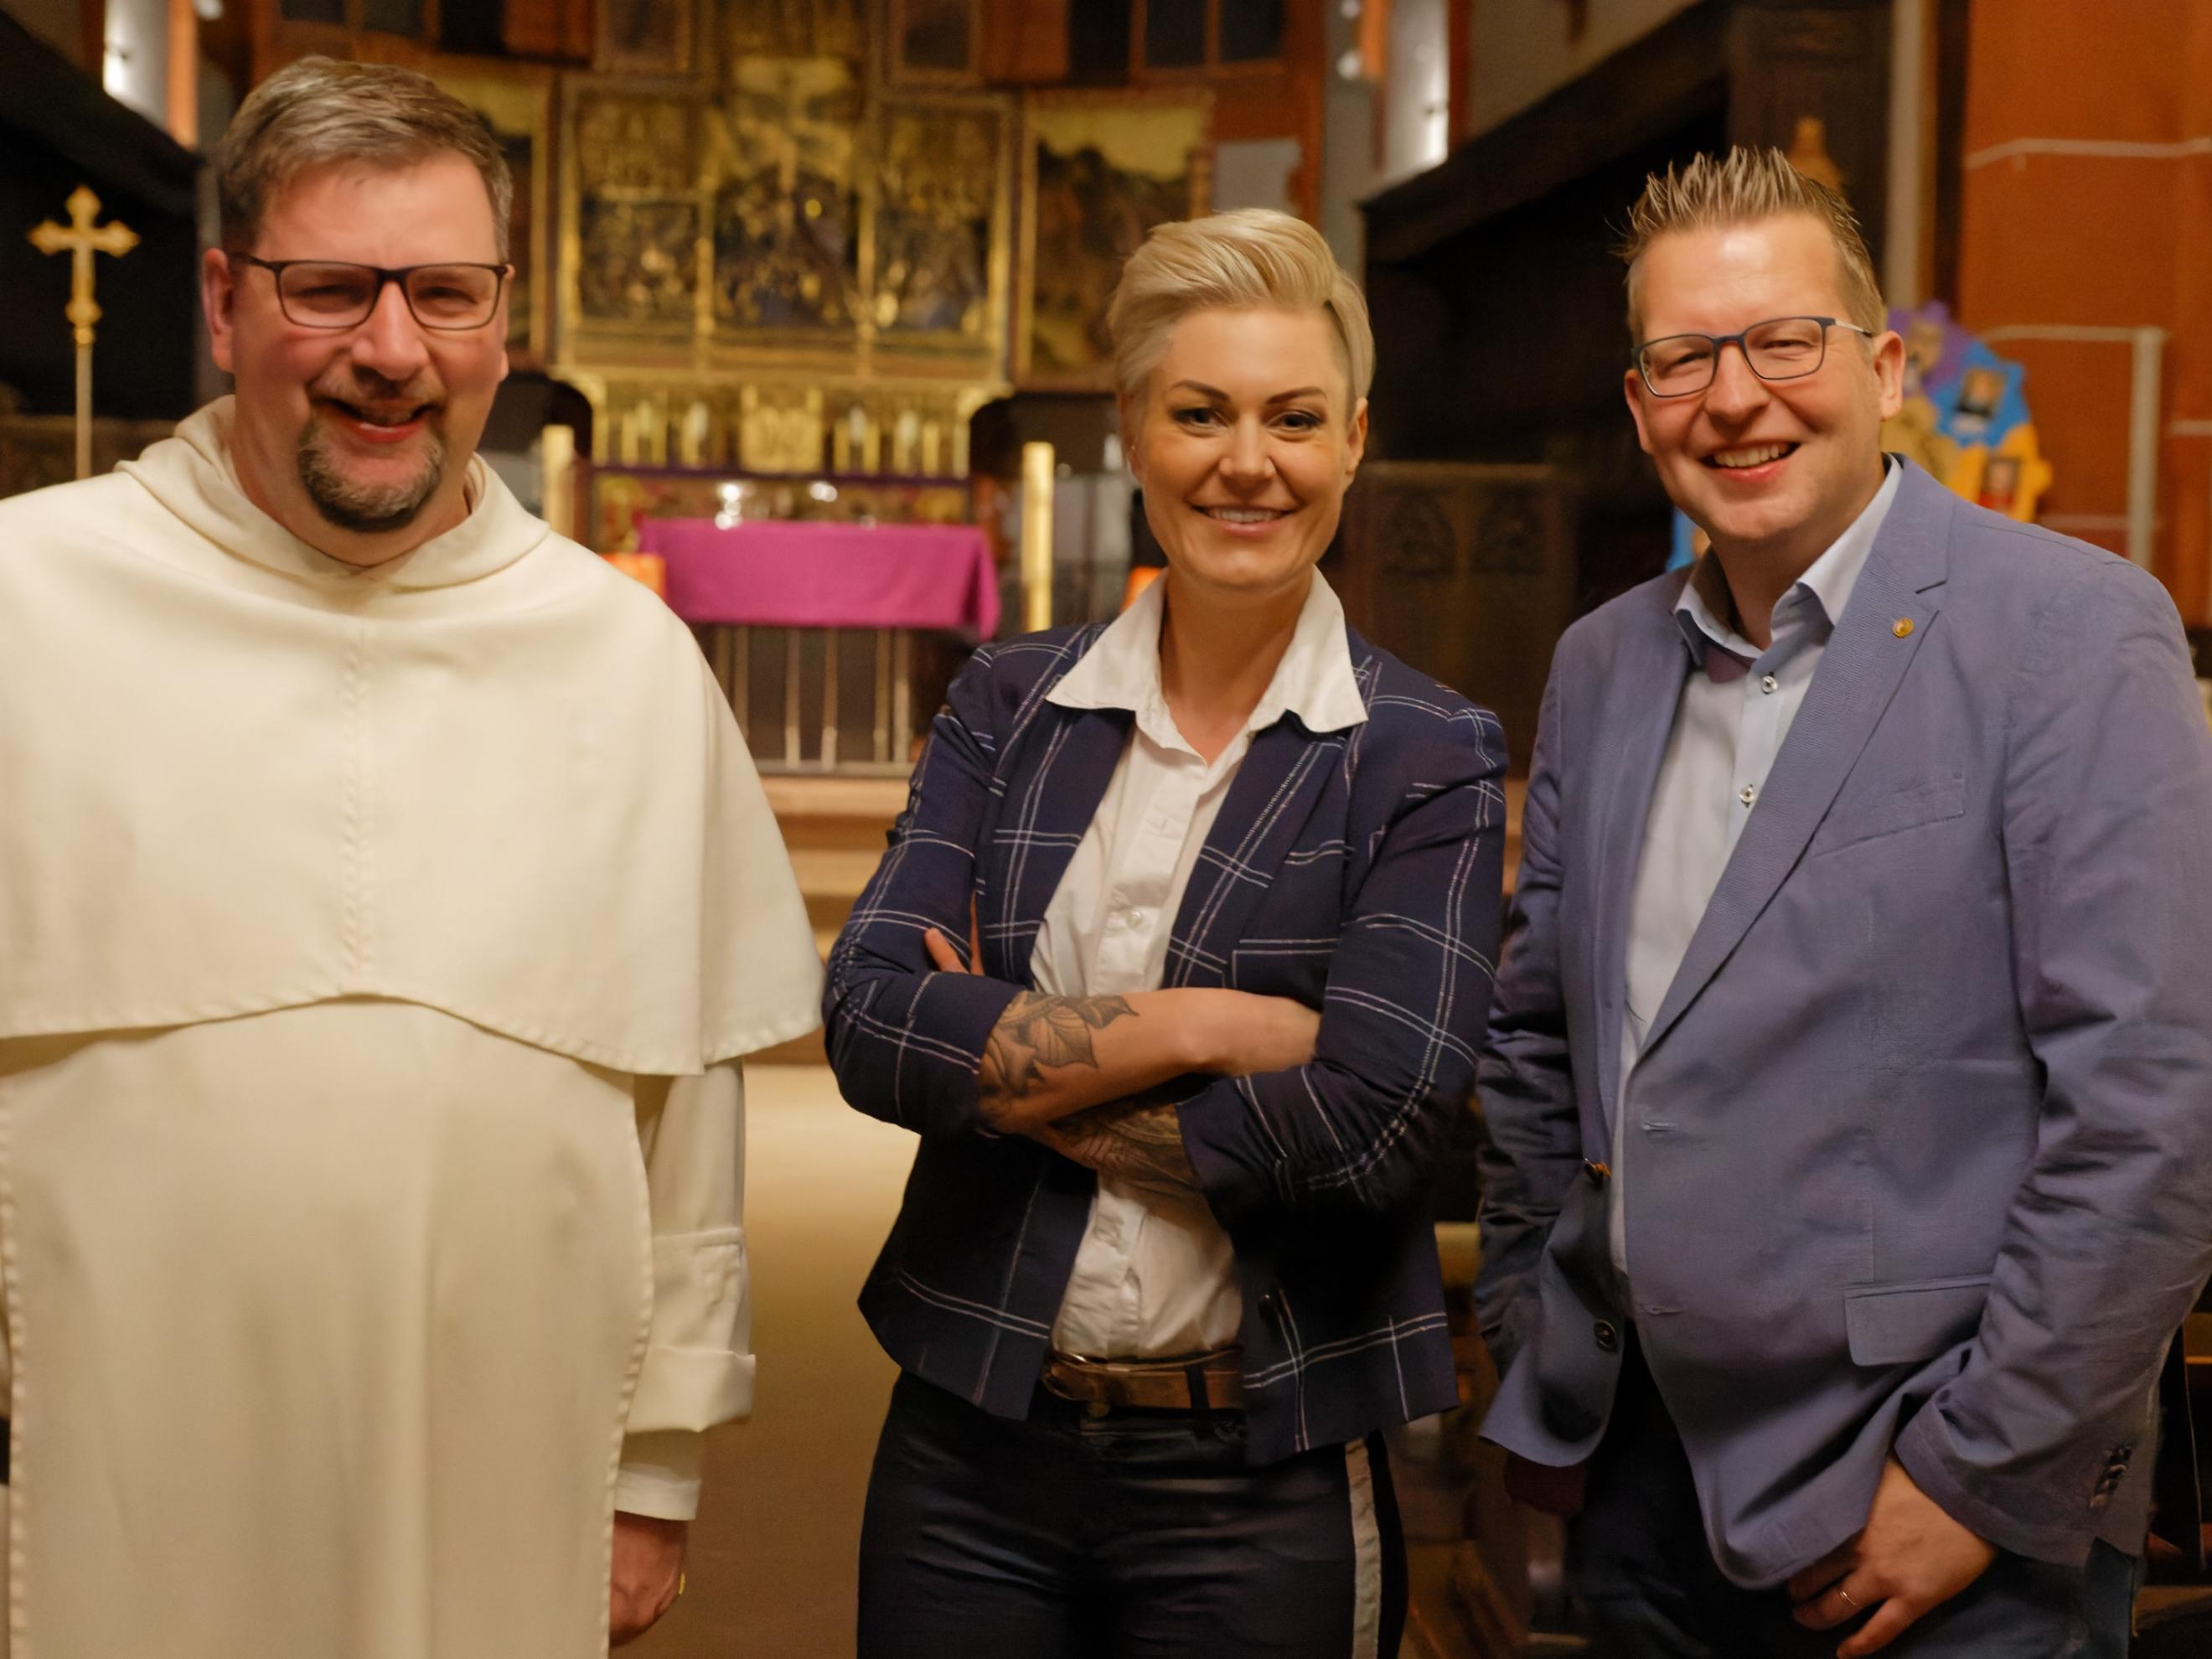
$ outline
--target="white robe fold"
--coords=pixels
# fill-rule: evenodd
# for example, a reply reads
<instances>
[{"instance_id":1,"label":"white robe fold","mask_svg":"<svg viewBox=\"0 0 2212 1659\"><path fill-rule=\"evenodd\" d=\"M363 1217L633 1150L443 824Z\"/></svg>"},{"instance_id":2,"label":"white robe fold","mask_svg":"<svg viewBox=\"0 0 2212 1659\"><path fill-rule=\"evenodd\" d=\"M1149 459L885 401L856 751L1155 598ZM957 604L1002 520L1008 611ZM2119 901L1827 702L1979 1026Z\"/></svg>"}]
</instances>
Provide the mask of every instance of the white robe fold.
<instances>
[{"instance_id":1,"label":"white robe fold","mask_svg":"<svg viewBox=\"0 0 2212 1659\"><path fill-rule=\"evenodd\" d=\"M579 1658L604 1651L612 1508L689 1513L700 1431L750 1406L738 1056L814 1024L820 974L801 900L741 738L687 631L654 598L530 517L478 462L465 522L387 568L357 574L300 544L246 500L228 463L226 401L114 476L0 502L0 1259L15 1474L9 1494L10 1659L284 1655L349 1659Z\"/></svg>"}]
</instances>

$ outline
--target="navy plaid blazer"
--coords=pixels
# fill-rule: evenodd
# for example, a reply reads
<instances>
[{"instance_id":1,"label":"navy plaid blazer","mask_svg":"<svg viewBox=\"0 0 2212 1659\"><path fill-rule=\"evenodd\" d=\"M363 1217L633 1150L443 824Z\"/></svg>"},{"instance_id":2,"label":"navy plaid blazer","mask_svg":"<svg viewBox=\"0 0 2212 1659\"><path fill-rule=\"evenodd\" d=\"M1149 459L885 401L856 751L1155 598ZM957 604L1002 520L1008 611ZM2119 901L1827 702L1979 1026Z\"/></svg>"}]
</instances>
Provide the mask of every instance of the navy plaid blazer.
<instances>
[{"instance_id":1,"label":"navy plaid blazer","mask_svg":"<svg viewBox=\"0 0 2212 1659\"><path fill-rule=\"evenodd\" d=\"M1208 1202L1232 1240L1243 1303L1242 1346L1250 1458L1265 1462L1457 1404L1427 1192L1437 1149L1468 1098L1486 1015L1500 922L1505 745L1496 718L1346 632L1368 720L1343 732L1313 734L1291 714L1255 735L1200 856L1172 928L1164 984L1229 988L1297 999L1322 1012L1314 1060L1301 1068L1238 1079L1193 1077L1178 1091L1184 1145ZM1043 915L1130 739L1131 714L1049 704L1046 695L1103 631L1097 626L1051 631L980 649L951 688L882 861L830 955L825 1012L830 1060L848 1103L918 1132L921 1144L899 1216L860 1299L874 1334L903 1368L1004 1418L1025 1417L1091 1206L1095 1175L1031 1139L993 1132L977 1109L977 1066L988 1035L1013 995L1032 986L1030 960ZM930 972L923 930L967 939L972 897L982 952L981 975Z\"/></svg>"}]
</instances>

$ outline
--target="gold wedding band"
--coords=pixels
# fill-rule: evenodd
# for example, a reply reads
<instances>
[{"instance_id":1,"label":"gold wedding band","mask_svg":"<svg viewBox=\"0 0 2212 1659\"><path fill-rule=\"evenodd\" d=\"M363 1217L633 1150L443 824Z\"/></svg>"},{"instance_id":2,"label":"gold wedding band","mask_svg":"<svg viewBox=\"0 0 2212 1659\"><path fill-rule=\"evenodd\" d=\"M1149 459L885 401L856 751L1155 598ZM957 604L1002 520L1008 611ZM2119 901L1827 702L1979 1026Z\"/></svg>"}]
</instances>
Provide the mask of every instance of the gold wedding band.
<instances>
[{"instance_id":1,"label":"gold wedding band","mask_svg":"<svg viewBox=\"0 0 2212 1659\"><path fill-rule=\"evenodd\" d=\"M1839 1583L1836 1586L1837 1593L1844 1601L1848 1607L1855 1613L1861 1610L1861 1605L1850 1595L1849 1591Z\"/></svg>"},{"instance_id":2,"label":"gold wedding band","mask_svg":"<svg viewBox=\"0 0 2212 1659\"><path fill-rule=\"evenodd\" d=\"M679 1570L678 1583L676 1594L679 1599L685 1592L687 1583L686 1575Z\"/></svg>"}]
</instances>

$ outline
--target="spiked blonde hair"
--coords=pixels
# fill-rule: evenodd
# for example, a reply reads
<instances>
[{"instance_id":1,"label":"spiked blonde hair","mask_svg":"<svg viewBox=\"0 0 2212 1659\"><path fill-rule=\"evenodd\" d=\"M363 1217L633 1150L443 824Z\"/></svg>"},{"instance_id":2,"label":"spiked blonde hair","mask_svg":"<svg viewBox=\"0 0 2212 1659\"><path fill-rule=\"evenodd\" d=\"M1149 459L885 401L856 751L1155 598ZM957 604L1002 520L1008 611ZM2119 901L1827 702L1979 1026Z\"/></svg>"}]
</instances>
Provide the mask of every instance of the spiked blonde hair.
<instances>
[{"instance_id":1,"label":"spiked blonde hair","mask_svg":"<svg viewBox=\"0 0 2212 1659\"><path fill-rule=\"evenodd\" d=\"M1184 317L1206 309L1321 311L1332 325L1347 374L1352 404L1366 395L1371 382L1375 353L1367 307L1356 283L1338 265L1325 240L1313 227L1289 214L1269 209L1243 209L1156 227L1127 262L1109 305L1107 321L1114 345L1115 386L1125 409L1133 406L1165 350L1169 333Z\"/></svg>"},{"instance_id":2,"label":"spiked blonde hair","mask_svg":"<svg viewBox=\"0 0 2212 1659\"><path fill-rule=\"evenodd\" d=\"M1631 337L1640 337L1639 260L1655 240L1666 234L1740 224L1787 215L1809 216L1828 230L1838 256L1847 320L1877 334L1886 326L1886 307L1857 218L1843 195L1797 171L1778 149L1737 146L1722 156L1699 155L1680 167L1649 176L1643 193L1631 210L1627 232L1615 251L1627 264L1626 290Z\"/></svg>"}]
</instances>

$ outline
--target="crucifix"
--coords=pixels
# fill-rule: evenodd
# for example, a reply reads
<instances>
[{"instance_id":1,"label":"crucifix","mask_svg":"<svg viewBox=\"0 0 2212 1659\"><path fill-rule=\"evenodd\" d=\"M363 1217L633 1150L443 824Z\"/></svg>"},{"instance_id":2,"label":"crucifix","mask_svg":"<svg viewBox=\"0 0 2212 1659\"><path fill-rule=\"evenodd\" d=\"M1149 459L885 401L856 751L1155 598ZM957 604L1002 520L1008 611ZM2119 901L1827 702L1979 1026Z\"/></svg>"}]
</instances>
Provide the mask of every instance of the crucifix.
<instances>
[{"instance_id":1,"label":"crucifix","mask_svg":"<svg viewBox=\"0 0 2212 1659\"><path fill-rule=\"evenodd\" d=\"M65 311L76 347L76 476L82 480L91 472L92 398L91 368L95 325L102 313L94 298L95 253L119 256L135 247L140 239L119 221L95 227L101 204L92 190L81 183L66 199L71 223L66 228L47 220L28 233L30 241L41 252L49 254L67 251L72 254L72 295Z\"/></svg>"}]
</instances>

